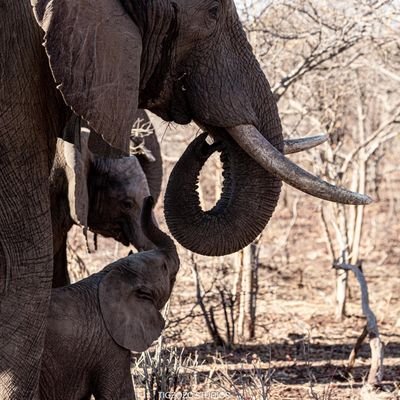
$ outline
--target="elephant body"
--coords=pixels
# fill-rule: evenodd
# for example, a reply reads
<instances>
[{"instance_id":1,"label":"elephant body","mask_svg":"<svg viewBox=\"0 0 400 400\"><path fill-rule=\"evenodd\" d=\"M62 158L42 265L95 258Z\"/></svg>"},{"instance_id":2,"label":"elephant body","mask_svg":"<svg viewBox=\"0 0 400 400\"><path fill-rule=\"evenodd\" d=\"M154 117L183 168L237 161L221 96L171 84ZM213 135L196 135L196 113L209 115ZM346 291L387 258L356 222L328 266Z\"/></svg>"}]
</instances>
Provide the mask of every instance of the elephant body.
<instances>
[{"instance_id":1,"label":"elephant body","mask_svg":"<svg viewBox=\"0 0 400 400\"><path fill-rule=\"evenodd\" d=\"M131 400L133 391L130 369L130 351L123 348L115 343L111 336L107 334L107 330L101 314L100 307L97 300L99 282L103 276L104 272L91 277L87 280L64 288L54 289L52 292L41 375L40 388L41 400L59 400L64 399L73 400L90 399L93 393L97 399L122 399Z\"/></svg>"},{"instance_id":2,"label":"elephant body","mask_svg":"<svg viewBox=\"0 0 400 400\"><path fill-rule=\"evenodd\" d=\"M107 399L130 400L134 398L132 381L130 373L130 351L144 351L159 335L164 326L164 321L159 311L165 304L170 296L179 266L179 259L173 242L152 223L151 205L147 204L144 208L142 221L150 226L144 230L153 244L154 249L128 256L109 265L100 272L72 285L52 290L40 384L41 400L72 400L89 399L92 394L97 399Z\"/></svg>"},{"instance_id":3,"label":"elephant body","mask_svg":"<svg viewBox=\"0 0 400 400\"><path fill-rule=\"evenodd\" d=\"M92 394L98 399L132 399L133 388L130 372L130 351L116 344L108 333L101 314L100 306L97 300L98 292L98 285L105 272L96 275L67 288L56 289L52 293L41 375L40 388L41 400L60 399L76 400L89 399Z\"/></svg>"},{"instance_id":4,"label":"elephant body","mask_svg":"<svg viewBox=\"0 0 400 400\"><path fill-rule=\"evenodd\" d=\"M28 1L5 0L0 2L0 21L1 25L0 40L0 143L0 331L0 399L35 399L41 361L52 277L52 236L48 177L53 161L57 134L61 132L70 112L53 84L49 85L53 80L46 55L42 45L42 33L36 24Z\"/></svg>"},{"instance_id":5,"label":"elephant body","mask_svg":"<svg viewBox=\"0 0 400 400\"><path fill-rule=\"evenodd\" d=\"M59 138L57 142L57 149L53 166L50 176L50 191L52 218L54 263L53 288L64 286L70 283L67 266L67 256L66 251L68 230L75 224L82 224L94 232L107 237L112 237L125 245L131 244L140 250L149 248L150 244L146 239L141 231L139 220L143 199L151 194L155 198L159 195L162 177L162 167L160 150L154 132L143 139L144 145L154 160L150 160L145 155L125 157L121 154L109 154L113 151L107 143L91 143L90 138L94 133L81 132L78 125L79 131L68 138L76 143L69 143ZM149 122L147 115L142 111L141 124ZM81 209L80 216L83 220L78 221L77 208ZM75 191L73 185L81 185L81 190ZM142 164L146 169L150 183L142 168ZM151 183L151 190L147 184Z\"/></svg>"}]
</instances>

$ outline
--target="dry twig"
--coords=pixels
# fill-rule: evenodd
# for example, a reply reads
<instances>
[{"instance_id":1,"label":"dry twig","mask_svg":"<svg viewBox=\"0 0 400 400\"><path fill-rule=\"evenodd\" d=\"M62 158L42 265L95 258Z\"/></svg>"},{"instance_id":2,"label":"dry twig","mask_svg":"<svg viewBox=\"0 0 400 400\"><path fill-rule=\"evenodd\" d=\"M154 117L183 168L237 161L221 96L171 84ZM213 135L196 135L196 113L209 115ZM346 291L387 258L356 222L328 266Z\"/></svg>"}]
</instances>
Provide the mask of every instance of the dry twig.
<instances>
[{"instance_id":1,"label":"dry twig","mask_svg":"<svg viewBox=\"0 0 400 400\"><path fill-rule=\"evenodd\" d=\"M363 273L361 267L361 263L356 265L341 263L343 264L335 264L334 268L348 271L352 271L355 275L359 283L361 292L361 300L362 310L367 322L366 326L357 341L352 353L354 352L354 358L357 353L357 351L366 335L364 331L366 330L370 339L371 355L371 365L367 380L367 385L377 385L382 382L383 372L383 346L380 337L377 322L375 315L371 309L369 303L368 287Z\"/></svg>"}]
</instances>

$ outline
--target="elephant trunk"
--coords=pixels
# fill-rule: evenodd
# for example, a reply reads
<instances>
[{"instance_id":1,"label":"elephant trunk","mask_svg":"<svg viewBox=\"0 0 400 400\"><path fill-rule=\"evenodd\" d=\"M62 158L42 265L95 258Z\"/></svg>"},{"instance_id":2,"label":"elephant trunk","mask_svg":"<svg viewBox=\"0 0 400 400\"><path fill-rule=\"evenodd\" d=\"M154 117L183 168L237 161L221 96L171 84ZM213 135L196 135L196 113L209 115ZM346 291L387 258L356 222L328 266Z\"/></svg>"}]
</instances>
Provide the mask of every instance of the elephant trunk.
<instances>
[{"instance_id":1,"label":"elephant trunk","mask_svg":"<svg viewBox=\"0 0 400 400\"><path fill-rule=\"evenodd\" d=\"M219 136L224 136L223 140L218 139L213 145L208 145L206 141L207 134L202 134L192 142L178 162L170 177L165 198L166 219L172 234L184 247L201 254L211 256L228 254L239 250L253 241L265 226L273 212L280 192L280 181L269 174L245 153L241 149L232 139L221 131ZM200 171L205 162L214 151L220 151L223 168L223 185L221 197L213 208L208 211L202 211L200 204L199 195L196 190ZM181 175L182 170L187 172Z\"/></svg>"},{"instance_id":2,"label":"elephant trunk","mask_svg":"<svg viewBox=\"0 0 400 400\"><path fill-rule=\"evenodd\" d=\"M154 199L150 196L144 199L142 211L141 216L141 225L143 232L148 239L159 249L177 256L176 247L172 239L165 233L160 230L154 222L152 210L154 206Z\"/></svg>"}]
</instances>

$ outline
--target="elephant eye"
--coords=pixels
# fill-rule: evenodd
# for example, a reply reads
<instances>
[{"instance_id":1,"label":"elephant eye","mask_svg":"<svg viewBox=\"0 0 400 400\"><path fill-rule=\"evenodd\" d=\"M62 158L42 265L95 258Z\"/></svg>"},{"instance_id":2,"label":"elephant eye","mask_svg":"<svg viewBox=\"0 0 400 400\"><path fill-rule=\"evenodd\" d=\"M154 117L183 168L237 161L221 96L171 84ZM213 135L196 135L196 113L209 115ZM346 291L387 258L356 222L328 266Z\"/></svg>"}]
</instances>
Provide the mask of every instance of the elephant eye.
<instances>
[{"instance_id":1,"label":"elephant eye","mask_svg":"<svg viewBox=\"0 0 400 400\"><path fill-rule=\"evenodd\" d=\"M219 4L215 4L208 10L210 11L208 11L211 18L216 20L218 16L219 12Z\"/></svg>"},{"instance_id":2,"label":"elephant eye","mask_svg":"<svg viewBox=\"0 0 400 400\"><path fill-rule=\"evenodd\" d=\"M134 202L131 200L124 200L122 203L123 207L126 209L130 209L134 208Z\"/></svg>"}]
</instances>

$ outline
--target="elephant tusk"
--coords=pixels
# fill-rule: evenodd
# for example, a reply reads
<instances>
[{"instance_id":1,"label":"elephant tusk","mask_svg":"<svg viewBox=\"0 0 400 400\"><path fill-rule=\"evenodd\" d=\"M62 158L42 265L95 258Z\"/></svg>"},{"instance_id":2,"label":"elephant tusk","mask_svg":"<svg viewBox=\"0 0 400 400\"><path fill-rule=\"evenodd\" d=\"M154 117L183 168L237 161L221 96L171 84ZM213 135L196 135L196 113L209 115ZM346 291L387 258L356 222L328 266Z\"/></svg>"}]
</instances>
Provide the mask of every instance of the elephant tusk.
<instances>
[{"instance_id":1,"label":"elephant tusk","mask_svg":"<svg viewBox=\"0 0 400 400\"><path fill-rule=\"evenodd\" d=\"M241 125L226 129L240 147L266 170L278 177L288 184L304 192L316 197L334 202L346 204L359 205L371 204L372 200L369 196L353 192L343 188L334 186L311 174L300 167L288 159L279 151L252 125Z\"/></svg>"},{"instance_id":2,"label":"elephant tusk","mask_svg":"<svg viewBox=\"0 0 400 400\"><path fill-rule=\"evenodd\" d=\"M302 138L284 140L284 151L283 149L284 154L291 154L307 150L317 146L327 141L329 136L325 134L321 134L323 135L319 135Z\"/></svg>"}]
</instances>

